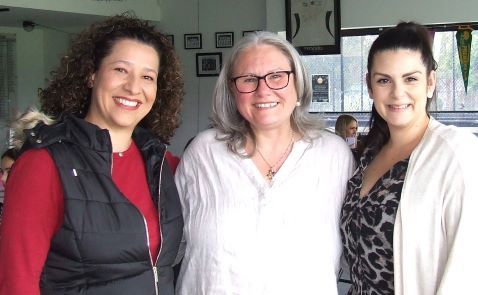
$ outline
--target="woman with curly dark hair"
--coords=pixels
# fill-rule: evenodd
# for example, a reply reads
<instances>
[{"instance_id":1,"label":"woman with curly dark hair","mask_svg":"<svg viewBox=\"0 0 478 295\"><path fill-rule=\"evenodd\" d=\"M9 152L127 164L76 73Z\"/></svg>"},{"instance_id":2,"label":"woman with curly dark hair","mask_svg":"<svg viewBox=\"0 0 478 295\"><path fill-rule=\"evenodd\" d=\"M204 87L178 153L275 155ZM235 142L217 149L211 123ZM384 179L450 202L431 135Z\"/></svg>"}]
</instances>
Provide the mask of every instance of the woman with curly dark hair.
<instances>
[{"instance_id":1,"label":"woman with curly dark hair","mask_svg":"<svg viewBox=\"0 0 478 295\"><path fill-rule=\"evenodd\" d=\"M53 124L41 121L33 128L25 131L26 138L19 158L12 169L5 195L4 223L1 229L0 256L0 294L174 294L172 265L177 254L182 234L183 221L177 192L172 173L164 159L165 147L178 125L178 115L183 93L183 84L178 59L169 40L149 23L123 14L95 24L78 36L56 72L49 86L40 92L42 112L55 120Z\"/></svg>"}]
</instances>

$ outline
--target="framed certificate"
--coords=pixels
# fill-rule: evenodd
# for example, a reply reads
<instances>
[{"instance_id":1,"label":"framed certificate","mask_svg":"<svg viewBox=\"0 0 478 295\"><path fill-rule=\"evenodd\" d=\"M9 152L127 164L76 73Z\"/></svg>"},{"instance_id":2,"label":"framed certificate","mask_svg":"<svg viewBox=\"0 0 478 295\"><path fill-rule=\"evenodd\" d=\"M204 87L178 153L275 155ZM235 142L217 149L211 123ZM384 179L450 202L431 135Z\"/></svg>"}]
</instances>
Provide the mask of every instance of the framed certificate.
<instances>
[{"instance_id":1,"label":"framed certificate","mask_svg":"<svg viewBox=\"0 0 478 295\"><path fill-rule=\"evenodd\" d=\"M222 64L222 52L213 52L211 53L196 53L196 72L198 77L214 76L218 76L221 70Z\"/></svg>"},{"instance_id":2,"label":"framed certificate","mask_svg":"<svg viewBox=\"0 0 478 295\"><path fill-rule=\"evenodd\" d=\"M297 49L303 55L340 54L340 0L286 0L286 37Z\"/></svg>"},{"instance_id":3,"label":"framed certificate","mask_svg":"<svg viewBox=\"0 0 478 295\"><path fill-rule=\"evenodd\" d=\"M330 95L329 74L311 74L312 90L312 97L309 109L309 112L312 113L319 112L321 104L330 102Z\"/></svg>"}]
</instances>

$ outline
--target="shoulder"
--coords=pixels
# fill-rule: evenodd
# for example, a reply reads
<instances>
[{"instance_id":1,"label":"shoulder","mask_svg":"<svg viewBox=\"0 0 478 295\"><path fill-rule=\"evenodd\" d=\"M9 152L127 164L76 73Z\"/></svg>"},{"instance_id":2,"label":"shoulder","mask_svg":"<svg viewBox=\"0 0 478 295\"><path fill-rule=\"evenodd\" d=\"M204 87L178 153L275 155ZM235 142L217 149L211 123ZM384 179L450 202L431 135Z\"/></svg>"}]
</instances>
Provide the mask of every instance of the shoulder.
<instances>
[{"instance_id":1,"label":"shoulder","mask_svg":"<svg viewBox=\"0 0 478 295\"><path fill-rule=\"evenodd\" d=\"M9 179L12 178L12 180L17 177L24 179L28 179L31 185L38 182L42 183L45 179L49 179L51 177L58 178L58 171L55 163L53 159L49 153L46 149L31 149L21 154L19 158L13 164L11 173Z\"/></svg>"},{"instance_id":2,"label":"shoulder","mask_svg":"<svg viewBox=\"0 0 478 295\"><path fill-rule=\"evenodd\" d=\"M323 149L330 149L334 150L338 152L349 152L350 150L345 141L340 137L334 133L331 132L326 130L322 130L318 132L318 136L312 139L313 146Z\"/></svg>"},{"instance_id":3,"label":"shoulder","mask_svg":"<svg viewBox=\"0 0 478 295\"><path fill-rule=\"evenodd\" d=\"M422 142L426 144L433 145L436 150L452 152L463 155L468 155L472 152L473 158L478 148L478 138L471 133L460 129L452 125L445 125L433 119L432 120Z\"/></svg>"},{"instance_id":4,"label":"shoulder","mask_svg":"<svg viewBox=\"0 0 478 295\"><path fill-rule=\"evenodd\" d=\"M48 164L54 164L54 162L50 154L47 150L47 149L42 148L40 149L30 149L21 154L21 156L15 161L15 165L23 164L24 163L28 163L29 165L42 164L38 166L50 165Z\"/></svg>"},{"instance_id":5,"label":"shoulder","mask_svg":"<svg viewBox=\"0 0 478 295\"><path fill-rule=\"evenodd\" d=\"M459 174L462 177L468 177L475 174L476 167L478 167L478 138L473 135L454 126L446 125L432 119L426 132L422 140L413 153L410 159L413 167L420 167L424 175L432 174L435 175L438 173L456 180Z\"/></svg>"},{"instance_id":6,"label":"shoulder","mask_svg":"<svg viewBox=\"0 0 478 295\"><path fill-rule=\"evenodd\" d=\"M218 137L221 136L220 132L216 129L207 129L207 130L200 132L189 145L185 152L185 155L193 153L204 153L208 151L215 151L218 149L222 149L226 146L225 141L219 140L218 141Z\"/></svg>"},{"instance_id":7,"label":"shoulder","mask_svg":"<svg viewBox=\"0 0 478 295\"><path fill-rule=\"evenodd\" d=\"M320 135L311 140L307 153L312 157L313 161L326 161L322 163L329 163L330 167L335 167L341 171L344 171L349 177L355 165L355 161L351 150L344 140L340 137L329 131L322 130L319 134Z\"/></svg>"},{"instance_id":8,"label":"shoulder","mask_svg":"<svg viewBox=\"0 0 478 295\"><path fill-rule=\"evenodd\" d=\"M203 143L215 141L219 131L216 129L207 129L197 134L192 143L190 144L193 145L194 145L198 143L199 142Z\"/></svg>"}]
</instances>

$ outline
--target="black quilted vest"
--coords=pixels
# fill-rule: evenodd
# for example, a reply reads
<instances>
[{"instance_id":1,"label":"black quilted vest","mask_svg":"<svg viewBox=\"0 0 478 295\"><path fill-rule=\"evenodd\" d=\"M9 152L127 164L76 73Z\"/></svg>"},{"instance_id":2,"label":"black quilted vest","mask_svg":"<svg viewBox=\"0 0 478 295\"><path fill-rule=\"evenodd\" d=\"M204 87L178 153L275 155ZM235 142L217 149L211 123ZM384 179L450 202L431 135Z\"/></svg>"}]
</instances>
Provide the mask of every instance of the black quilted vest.
<instances>
[{"instance_id":1,"label":"black quilted vest","mask_svg":"<svg viewBox=\"0 0 478 295\"><path fill-rule=\"evenodd\" d=\"M26 131L28 139L25 148L47 148L53 159L59 172L64 192L64 223L52 239L49 251L40 280L41 294L86 294L90 295L151 294L174 295L172 264L176 256L182 235L183 222L179 199L172 173L164 159L165 147L146 130L137 127L133 135L133 139L141 151L145 163L150 191L160 214L161 244L159 257L151 259L156 263L153 268L149 252L146 221L136 207L128 201L117 188L111 177L112 165L112 152L109 134L86 121L72 117L67 117L60 123L50 126L39 124L34 129ZM157 272L157 283L155 283L155 272Z\"/></svg>"}]
</instances>

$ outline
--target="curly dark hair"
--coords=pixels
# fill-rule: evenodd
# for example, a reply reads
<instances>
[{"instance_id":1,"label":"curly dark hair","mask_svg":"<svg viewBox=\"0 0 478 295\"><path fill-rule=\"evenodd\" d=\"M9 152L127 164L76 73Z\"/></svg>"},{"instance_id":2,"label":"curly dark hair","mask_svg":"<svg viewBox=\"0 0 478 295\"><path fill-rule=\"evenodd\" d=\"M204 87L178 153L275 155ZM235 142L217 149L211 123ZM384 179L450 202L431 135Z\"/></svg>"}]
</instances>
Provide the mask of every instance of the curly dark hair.
<instances>
[{"instance_id":1,"label":"curly dark hair","mask_svg":"<svg viewBox=\"0 0 478 295\"><path fill-rule=\"evenodd\" d=\"M126 14L114 16L104 21L93 24L75 38L67 54L62 58L59 67L52 74L52 79L48 87L39 91L41 110L54 119L59 119L65 114L70 114L81 118L85 117L90 106L91 96L91 90L88 86L91 75L97 71L103 59L109 54L117 41L127 39L135 40L153 47L158 52L160 60L160 67L157 82L157 89L156 99L151 110L141 121L139 125L149 130L167 144L180 122L180 110L183 98L183 80L179 60L171 43L164 34L146 21L138 19L127 12Z\"/></svg>"}]
</instances>

